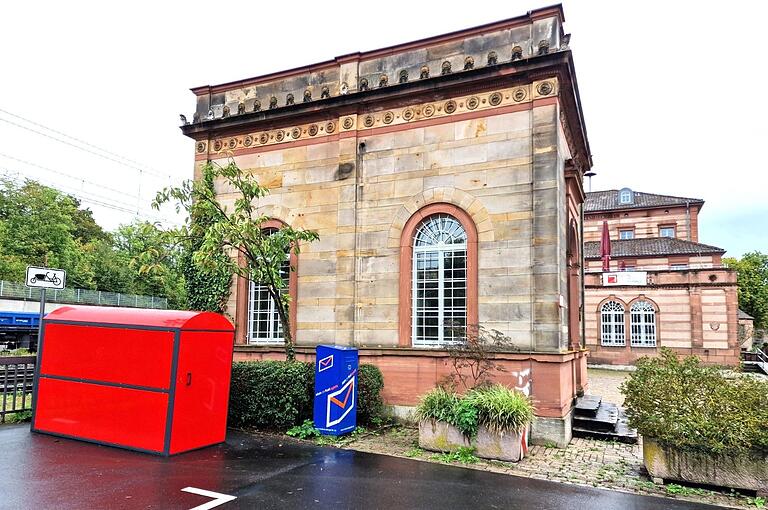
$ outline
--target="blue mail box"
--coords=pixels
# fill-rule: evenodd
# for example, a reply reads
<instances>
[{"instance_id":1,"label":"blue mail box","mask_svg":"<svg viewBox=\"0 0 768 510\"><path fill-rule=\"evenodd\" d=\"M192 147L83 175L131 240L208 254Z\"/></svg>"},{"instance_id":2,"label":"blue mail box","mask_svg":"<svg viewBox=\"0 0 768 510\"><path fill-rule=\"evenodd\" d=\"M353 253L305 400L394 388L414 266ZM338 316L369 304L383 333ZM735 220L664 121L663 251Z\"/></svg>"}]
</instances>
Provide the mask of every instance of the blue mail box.
<instances>
[{"instance_id":1,"label":"blue mail box","mask_svg":"<svg viewBox=\"0 0 768 510\"><path fill-rule=\"evenodd\" d=\"M319 345L316 349L315 374L314 425L322 433L326 435L340 435L348 433L354 430L356 426L357 396L358 350L352 347Z\"/></svg>"}]
</instances>

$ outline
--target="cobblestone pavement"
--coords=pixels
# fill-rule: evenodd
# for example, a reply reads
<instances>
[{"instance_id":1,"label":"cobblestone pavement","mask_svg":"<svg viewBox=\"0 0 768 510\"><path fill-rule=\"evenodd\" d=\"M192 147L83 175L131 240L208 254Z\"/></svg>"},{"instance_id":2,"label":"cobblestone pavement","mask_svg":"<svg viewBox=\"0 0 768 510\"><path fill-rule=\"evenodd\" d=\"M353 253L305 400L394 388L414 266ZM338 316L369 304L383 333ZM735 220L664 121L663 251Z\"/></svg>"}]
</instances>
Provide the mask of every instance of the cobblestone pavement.
<instances>
[{"instance_id":1,"label":"cobblestone pavement","mask_svg":"<svg viewBox=\"0 0 768 510\"><path fill-rule=\"evenodd\" d=\"M619 390L620 385L628 378L631 372L625 371L595 368L588 368L588 378L589 384L587 393L594 395L599 395L603 397L603 400L623 406L624 397Z\"/></svg>"},{"instance_id":2,"label":"cobblestone pavement","mask_svg":"<svg viewBox=\"0 0 768 510\"><path fill-rule=\"evenodd\" d=\"M566 449L541 446L532 446L527 457L518 463L513 463L476 459L475 463L462 464L467 468L497 472L506 474L648 495L667 497L734 508L760 508L749 498L726 492L718 492L675 485L657 486L649 479L643 467L641 446L581 438L574 438ZM336 442L335 446L376 453L407 457L430 462L440 462L462 465L459 461L418 448L418 432L415 427L392 427L381 433L360 434L356 437Z\"/></svg>"}]
</instances>

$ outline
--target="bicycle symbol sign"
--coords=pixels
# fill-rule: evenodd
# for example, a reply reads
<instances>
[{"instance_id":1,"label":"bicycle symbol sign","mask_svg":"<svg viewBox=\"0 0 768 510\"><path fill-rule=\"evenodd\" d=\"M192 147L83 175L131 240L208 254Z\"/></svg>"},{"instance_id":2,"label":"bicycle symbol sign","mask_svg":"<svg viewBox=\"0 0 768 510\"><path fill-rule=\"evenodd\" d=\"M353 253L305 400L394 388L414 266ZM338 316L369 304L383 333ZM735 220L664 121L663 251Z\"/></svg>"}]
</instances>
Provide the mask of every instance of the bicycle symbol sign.
<instances>
[{"instance_id":1,"label":"bicycle symbol sign","mask_svg":"<svg viewBox=\"0 0 768 510\"><path fill-rule=\"evenodd\" d=\"M26 274L26 285L29 287L33 287L59 289L65 289L66 272L65 270L46 268L42 267L28 266Z\"/></svg>"}]
</instances>

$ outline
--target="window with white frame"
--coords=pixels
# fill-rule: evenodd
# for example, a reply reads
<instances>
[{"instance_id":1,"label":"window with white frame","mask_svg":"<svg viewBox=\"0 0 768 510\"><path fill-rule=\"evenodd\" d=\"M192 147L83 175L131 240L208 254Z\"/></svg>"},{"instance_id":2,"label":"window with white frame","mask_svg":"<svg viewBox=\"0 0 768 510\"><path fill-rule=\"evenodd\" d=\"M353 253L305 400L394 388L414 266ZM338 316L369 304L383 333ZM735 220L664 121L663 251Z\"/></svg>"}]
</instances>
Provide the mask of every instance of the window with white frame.
<instances>
[{"instance_id":1,"label":"window with white frame","mask_svg":"<svg viewBox=\"0 0 768 510\"><path fill-rule=\"evenodd\" d=\"M634 239L634 230L632 229L620 229L619 232L619 239L625 240L628 239Z\"/></svg>"},{"instance_id":2,"label":"window with white frame","mask_svg":"<svg viewBox=\"0 0 768 510\"><path fill-rule=\"evenodd\" d=\"M675 227L673 226L667 226L665 227L660 227L659 232L660 237L665 237L674 238L675 236Z\"/></svg>"},{"instance_id":3,"label":"window with white frame","mask_svg":"<svg viewBox=\"0 0 768 510\"><path fill-rule=\"evenodd\" d=\"M623 305L616 301L611 300L604 303L601 308L601 346L625 346L625 310Z\"/></svg>"},{"instance_id":4,"label":"window with white frame","mask_svg":"<svg viewBox=\"0 0 768 510\"><path fill-rule=\"evenodd\" d=\"M627 188L623 188L619 193L619 203L624 205L625 204L632 204L634 201L634 194L631 189Z\"/></svg>"},{"instance_id":5,"label":"window with white frame","mask_svg":"<svg viewBox=\"0 0 768 510\"><path fill-rule=\"evenodd\" d=\"M249 287L248 339L249 343L260 344L283 343L283 330L276 304L264 285L251 281ZM288 292L288 283L290 271L290 254L286 252L286 257L280 269L280 275L284 282L283 292ZM266 230L267 234L274 233L277 229L272 228Z\"/></svg>"},{"instance_id":6,"label":"window with white frame","mask_svg":"<svg viewBox=\"0 0 768 510\"><path fill-rule=\"evenodd\" d=\"M466 327L467 315L467 234L459 221L448 214L438 214L428 218L419 225L415 232L413 246L412 291L413 304L412 315L412 337L414 346L425 347L437 347L458 340L461 336L461 329Z\"/></svg>"},{"instance_id":7,"label":"window with white frame","mask_svg":"<svg viewBox=\"0 0 768 510\"><path fill-rule=\"evenodd\" d=\"M651 303L640 299L631 305L630 312L631 345L635 347L656 347L656 319L655 309Z\"/></svg>"}]
</instances>

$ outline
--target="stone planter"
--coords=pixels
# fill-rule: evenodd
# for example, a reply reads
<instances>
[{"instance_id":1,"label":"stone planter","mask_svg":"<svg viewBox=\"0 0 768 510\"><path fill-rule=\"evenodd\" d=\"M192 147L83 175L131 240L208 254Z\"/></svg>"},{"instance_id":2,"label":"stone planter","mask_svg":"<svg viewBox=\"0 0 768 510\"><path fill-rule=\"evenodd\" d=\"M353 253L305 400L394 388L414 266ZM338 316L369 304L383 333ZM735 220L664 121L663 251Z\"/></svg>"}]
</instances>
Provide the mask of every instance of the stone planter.
<instances>
[{"instance_id":1,"label":"stone planter","mask_svg":"<svg viewBox=\"0 0 768 510\"><path fill-rule=\"evenodd\" d=\"M461 447L469 447L473 446L468 439L457 428L450 425L446 422L431 420L424 420L419 423L419 447L428 450L443 452L451 452L456 451Z\"/></svg>"},{"instance_id":2,"label":"stone planter","mask_svg":"<svg viewBox=\"0 0 768 510\"><path fill-rule=\"evenodd\" d=\"M483 458L500 460L511 462L517 462L523 459L527 452L527 445L528 432L527 428L520 434L514 432L503 434L492 433L484 426L480 426L478 432L477 438L475 442L476 446L476 455Z\"/></svg>"},{"instance_id":3,"label":"stone planter","mask_svg":"<svg viewBox=\"0 0 768 510\"><path fill-rule=\"evenodd\" d=\"M527 453L528 428L521 434L513 433L501 434L491 433L484 425L479 428L477 437L471 441L456 428L445 422L427 420L419 422L419 447L428 450L442 452L455 452L461 447L473 447L477 456L484 458L513 462L521 460Z\"/></svg>"},{"instance_id":4,"label":"stone planter","mask_svg":"<svg viewBox=\"0 0 768 510\"><path fill-rule=\"evenodd\" d=\"M763 495L768 493L768 453L754 453L737 456L720 455L681 451L673 448L663 447L651 438L643 437L643 456L645 466L651 476L656 478L732 488L754 490Z\"/></svg>"}]
</instances>

